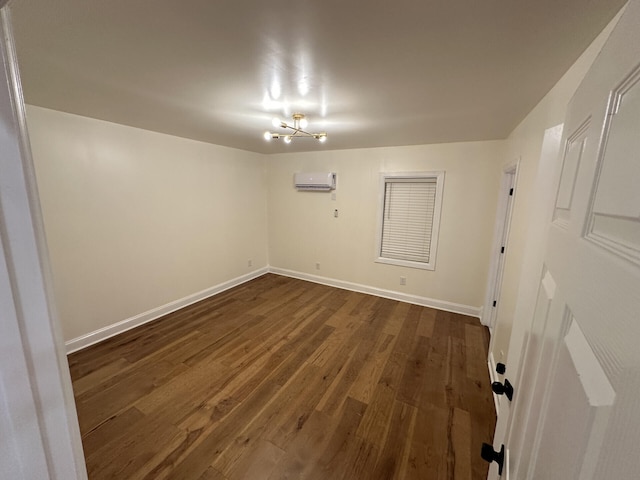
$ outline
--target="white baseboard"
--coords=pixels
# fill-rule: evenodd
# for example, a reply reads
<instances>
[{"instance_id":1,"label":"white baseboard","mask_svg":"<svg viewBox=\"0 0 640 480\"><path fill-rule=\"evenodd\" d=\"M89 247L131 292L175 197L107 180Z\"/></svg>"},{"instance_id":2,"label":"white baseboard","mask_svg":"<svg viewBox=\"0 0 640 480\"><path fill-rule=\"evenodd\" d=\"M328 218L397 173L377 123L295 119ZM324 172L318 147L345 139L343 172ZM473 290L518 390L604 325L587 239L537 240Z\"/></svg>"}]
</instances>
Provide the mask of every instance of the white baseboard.
<instances>
[{"instance_id":1,"label":"white baseboard","mask_svg":"<svg viewBox=\"0 0 640 480\"><path fill-rule=\"evenodd\" d=\"M65 343L67 354L72 353L144 324L204 299L234 287L268 273L272 273L344 289L391 299L460 314L481 318L482 307L476 307L402 293L354 283L294 271L273 267L264 267L255 271L166 304L81 336L70 340Z\"/></svg>"},{"instance_id":2,"label":"white baseboard","mask_svg":"<svg viewBox=\"0 0 640 480\"><path fill-rule=\"evenodd\" d=\"M146 323L214 295L249 281L270 272L268 266L206 289L147 311L100 329L70 340L65 343L67 355L72 353Z\"/></svg>"},{"instance_id":3,"label":"white baseboard","mask_svg":"<svg viewBox=\"0 0 640 480\"><path fill-rule=\"evenodd\" d=\"M476 307L423 297L403 293L334 279L275 267L269 267L269 272L276 274L313 282L348 290L377 296L437 309L480 318L481 312L481 307Z\"/></svg>"}]
</instances>

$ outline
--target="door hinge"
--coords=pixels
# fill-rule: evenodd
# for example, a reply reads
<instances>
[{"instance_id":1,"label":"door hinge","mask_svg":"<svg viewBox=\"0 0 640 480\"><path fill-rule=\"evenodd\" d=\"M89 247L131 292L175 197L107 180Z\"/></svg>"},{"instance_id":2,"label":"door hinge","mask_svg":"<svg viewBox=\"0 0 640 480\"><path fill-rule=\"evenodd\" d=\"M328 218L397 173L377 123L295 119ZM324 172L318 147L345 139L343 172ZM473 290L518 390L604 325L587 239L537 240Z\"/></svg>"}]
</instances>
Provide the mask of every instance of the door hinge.
<instances>
[{"instance_id":1,"label":"door hinge","mask_svg":"<svg viewBox=\"0 0 640 480\"><path fill-rule=\"evenodd\" d=\"M512 385L507 378L505 379L504 384L499 382L493 382L491 386L493 392L497 395L505 395L509 401L513 400L514 389Z\"/></svg>"},{"instance_id":2,"label":"door hinge","mask_svg":"<svg viewBox=\"0 0 640 480\"><path fill-rule=\"evenodd\" d=\"M497 303L496 299L495 301L494 299L493 304L493 305L491 306L496 307Z\"/></svg>"},{"instance_id":3,"label":"door hinge","mask_svg":"<svg viewBox=\"0 0 640 480\"><path fill-rule=\"evenodd\" d=\"M510 188L509 195L512 196L514 191L514 189L512 188Z\"/></svg>"},{"instance_id":4,"label":"door hinge","mask_svg":"<svg viewBox=\"0 0 640 480\"><path fill-rule=\"evenodd\" d=\"M505 250L505 248L503 245L501 248L501 252L499 253L503 254Z\"/></svg>"},{"instance_id":5,"label":"door hinge","mask_svg":"<svg viewBox=\"0 0 640 480\"><path fill-rule=\"evenodd\" d=\"M490 463L495 461L498 465L499 474L501 477L502 473L504 464L505 450L504 445L501 445L501 448L499 452L495 451L492 445L483 442L481 450L481 458Z\"/></svg>"}]
</instances>

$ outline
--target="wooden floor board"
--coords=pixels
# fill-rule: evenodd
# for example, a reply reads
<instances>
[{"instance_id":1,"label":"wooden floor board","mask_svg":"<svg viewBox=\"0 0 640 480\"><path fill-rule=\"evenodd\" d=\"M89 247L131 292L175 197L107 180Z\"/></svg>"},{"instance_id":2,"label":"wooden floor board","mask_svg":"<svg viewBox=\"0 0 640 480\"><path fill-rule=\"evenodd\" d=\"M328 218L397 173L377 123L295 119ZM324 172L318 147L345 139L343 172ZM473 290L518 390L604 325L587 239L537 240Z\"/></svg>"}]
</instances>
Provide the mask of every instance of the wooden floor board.
<instances>
[{"instance_id":1,"label":"wooden floor board","mask_svg":"<svg viewBox=\"0 0 640 480\"><path fill-rule=\"evenodd\" d=\"M398 439L407 438L412 438L412 429L417 409L401 401L395 400L390 415L389 431L380 450L375 469L372 479L383 479L402 478L403 472L406 471L406 464L408 460L409 442L398 441Z\"/></svg>"},{"instance_id":2,"label":"wooden floor board","mask_svg":"<svg viewBox=\"0 0 640 480\"><path fill-rule=\"evenodd\" d=\"M269 274L68 356L90 479L192 480L379 479L485 479L488 467L479 457L481 442L491 442L495 418L486 361L489 335L475 318Z\"/></svg>"}]
</instances>

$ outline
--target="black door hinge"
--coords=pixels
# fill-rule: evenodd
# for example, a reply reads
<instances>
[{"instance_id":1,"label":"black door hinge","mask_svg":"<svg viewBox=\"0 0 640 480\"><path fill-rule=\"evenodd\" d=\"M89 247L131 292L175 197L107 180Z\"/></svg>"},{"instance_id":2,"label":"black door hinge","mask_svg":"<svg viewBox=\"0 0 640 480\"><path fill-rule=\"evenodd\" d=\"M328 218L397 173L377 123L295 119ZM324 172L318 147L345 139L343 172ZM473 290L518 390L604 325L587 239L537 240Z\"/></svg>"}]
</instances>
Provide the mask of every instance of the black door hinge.
<instances>
[{"instance_id":1,"label":"black door hinge","mask_svg":"<svg viewBox=\"0 0 640 480\"><path fill-rule=\"evenodd\" d=\"M493 307L496 307L497 302L495 299L493 302Z\"/></svg>"},{"instance_id":2,"label":"black door hinge","mask_svg":"<svg viewBox=\"0 0 640 480\"><path fill-rule=\"evenodd\" d=\"M503 395L503 394L507 397L509 401L513 401L514 389L512 385L507 378L505 379L504 384L496 381L492 383L491 387L493 392L499 395Z\"/></svg>"},{"instance_id":3,"label":"black door hinge","mask_svg":"<svg viewBox=\"0 0 640 480\"><path fill-rule=\"evenodd\" d=\"M510 188L509 195L512 196L514 191L514 189L512 188Z\"/></svg>"},{"instance_id":4,"label":"black door hinge","mask_svg":"<svg viewBox=\"0 0 640 480\"><path fill-rule=\"evenodd\" d=\"M503 245L501 248L501 252L499 253L503 254L505 250L505 248Z\"/></svg>"},{"instance_id":5,"label":"black door hinge","mask_svg":"<svg viewBox=\"0 0 640 480\"><path fill-rule=\"evenodd\" d=\"M483 442L481 449L481 458L490 463L496 462L498 466L498 473L501 477L502 473L504 464L505 450L504 445L501 445L501 448L499 452L495 451L492 445Z\"/></svg>"}]
</instances>

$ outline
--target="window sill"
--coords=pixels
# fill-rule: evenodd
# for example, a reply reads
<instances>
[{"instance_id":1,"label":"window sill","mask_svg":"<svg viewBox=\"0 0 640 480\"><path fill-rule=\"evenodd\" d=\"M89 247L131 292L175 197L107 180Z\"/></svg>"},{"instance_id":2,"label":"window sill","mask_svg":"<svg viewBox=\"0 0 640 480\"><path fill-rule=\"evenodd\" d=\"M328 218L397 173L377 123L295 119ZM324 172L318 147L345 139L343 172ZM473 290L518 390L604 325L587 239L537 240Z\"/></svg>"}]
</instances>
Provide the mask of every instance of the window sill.
<instances>
[{"instance_id":1,"label":"window sill","mask_svg":"<svg viewBox=\"0 0 640 480\"><path fill-rule=\"evenodd\" d=\"M374 261L377 263L381 263L386 264L406 267L418 269L434 271L435 269L435 263L425 263L403 260L386 258L384 257L379 257Z\"/></svg>"}]
</instances>

